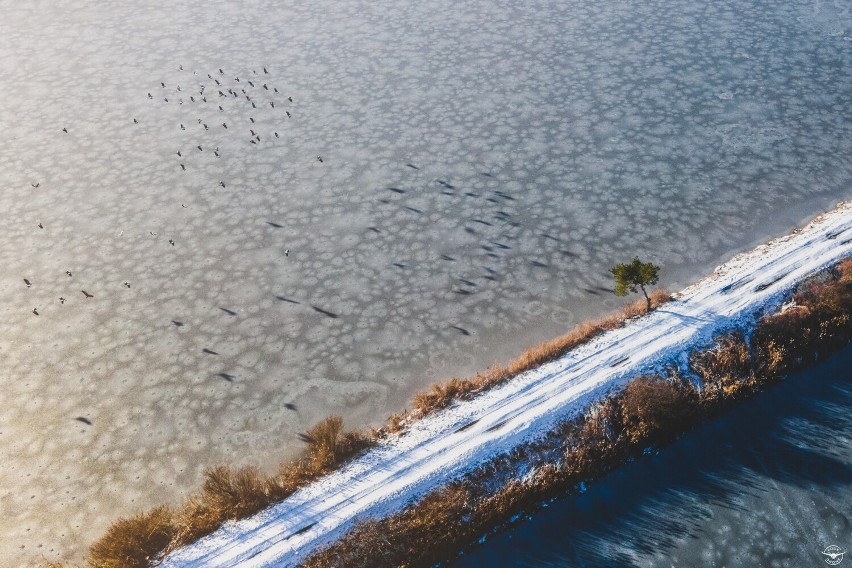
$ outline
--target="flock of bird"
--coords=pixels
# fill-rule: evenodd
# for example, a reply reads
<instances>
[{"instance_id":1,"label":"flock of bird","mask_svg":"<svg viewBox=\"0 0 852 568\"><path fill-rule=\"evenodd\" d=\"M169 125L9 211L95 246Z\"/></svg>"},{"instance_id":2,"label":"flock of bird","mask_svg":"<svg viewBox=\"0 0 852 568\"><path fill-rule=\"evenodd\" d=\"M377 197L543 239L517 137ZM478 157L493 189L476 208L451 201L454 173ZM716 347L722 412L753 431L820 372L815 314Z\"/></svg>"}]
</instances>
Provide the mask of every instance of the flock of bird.
<instances>
[{"instance_id":1,"label":"flock of bird","mask_svg":"<svg viewBox=\"0 0 852 568\"><path fill-rule=\"evenodd\" d=\"M229 122L225 114L227 110L231 110L237 102L248 105L255 111L267 106L279 115L275 118L291 119L294 115L283 106L294 104L293 96L284 97L276 86L270 85L268 68L262 66L262 74L253 69L250 79L234 76L232 81L225 80L225 70L218 68L218 77L207 72L207 82L203 81L197 83L197 90L184 90L179 83L172 87L161 81L160 88L165 91L162 101L169 103L215 106L220 114L221 123L212 127L232 131L239 126L233 121ZM249 124L247 142L257 147L263 141L258 124L254 116L248 116ZM205 132L210 131L213 120L208 117L196 117L194 127L180 122L179 127L180 131L188 131L190 127ZM176 153L181 171L185 172L188 168L184 149L179 149ZM203 153L205 146L201 144L195 144L193 150ZM217 145L212 151L214 157L221 158L220 150ZM277 129L273 129L271 136L277 139L281 137ZM151 100L157 98L149 91L146 96ZM316 156L317 161L323 164L323 156ZM220 180L219 185L225 189L226 183ZM193 77L199 77L198 72L193 71ZM134 117L134 123L139 124L138 120ZM183 66L178 67L183 72Z\"/></svg>"},{"instance_id":2,"label":"flock of bird","mask_svg":"<svg viewBox=\"0 0 852 568\"><path fill-rule=\"evenodd\" d=\"M181 105L215 105L219 113L235 108L235 103L240 102L245 105L251 105L251 109L258 109L258 105L267 106L278 114L277 118L291 119L294 115L283 106L292 105L294 101L292 96L284 97L276 86L270 84L269 78L270 74L266 67L262 67L262 74L254 69L249 79L234 76L232 81L227 81L225 71L219 67L217 76L207 72L207 81L200 81L196 90L186 90L178 84L173 89L162 80L159 87L166 91L163 96L164 103L176 102ZM254 116L249 116L249 124L255 125L246 129L250 136L246 141L255 146L260 145L262 138ZM181 171L187 171L186 149L179 149L176 153ZM199 130L204 133L211 129L206 118L196 118L196 123ZM237 125L233 122L229 123L222 114L221 129L232 131ZM217 145L211 152L216 159L222 157ZM195 144L193 150L203 152L205 148L202 144ZM23 280L27 288L32 288L33 282L25 277ZM84 290L80 291L87 300L95 296ZM30 182L33 189L41 187L41 182ZM281 138L278 130L272 130L272 137ZM187 131L187 126L180 122L179 127L181 131ZM59 301L62 305L68 300L65 296L60 296ZM64 134L69 134L68 126L64 126L61 130ZM33 307L32 313L39 317L38 307ZM156 99L152 93L148 91L147 98L151 100ZM37 227L43 230L46 226L39 220ZM226 188L226 181L222 180L218 183L222 188ZM139 126L140 120L134 116L133 123ZM168 244L174 247L176 243L173 239L169 239ZM132 287L126 280L122 285L127 288ZM323 164L323 158L317 155L316 160ZM283 256L289 256L290 250L286 249ZM70 278L73 274L67 270L65 274ZM198 72L193 71L192 76L199 77ZM184 71L183 65L179 65L179 70ZM149 232L153 237L158 235L154 232ZM272 224L278 228L282 225ZM186 208L186 203L180 206Z\"/></svg>"}]
</instances>

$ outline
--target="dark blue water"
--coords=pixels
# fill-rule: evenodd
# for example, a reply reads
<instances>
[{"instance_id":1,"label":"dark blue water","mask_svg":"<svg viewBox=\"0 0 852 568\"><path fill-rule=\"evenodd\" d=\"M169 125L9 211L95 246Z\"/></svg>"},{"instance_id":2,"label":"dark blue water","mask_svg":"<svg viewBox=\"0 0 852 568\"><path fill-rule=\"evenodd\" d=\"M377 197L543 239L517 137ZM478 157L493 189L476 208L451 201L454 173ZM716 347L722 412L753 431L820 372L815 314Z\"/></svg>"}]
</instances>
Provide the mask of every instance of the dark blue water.
<instances>
[{"instance_id":1,"label":"dark blue water","mask_svg":"<svg viewBox=\"0 0 852 568\"><path fill-rule=\"evenodd\" d=\"M658 454L633 463L588 488L585 494L555 502L518 526L497 534L456 562L456 567L507 566L547 567L552 566L761 566L826 566L822 553L829 544L852 550L852 379L852 347L844 352L766 392L724 416L701 426ZM852 563L848 556L840 565Z\"/></svg>"}]
</instances>

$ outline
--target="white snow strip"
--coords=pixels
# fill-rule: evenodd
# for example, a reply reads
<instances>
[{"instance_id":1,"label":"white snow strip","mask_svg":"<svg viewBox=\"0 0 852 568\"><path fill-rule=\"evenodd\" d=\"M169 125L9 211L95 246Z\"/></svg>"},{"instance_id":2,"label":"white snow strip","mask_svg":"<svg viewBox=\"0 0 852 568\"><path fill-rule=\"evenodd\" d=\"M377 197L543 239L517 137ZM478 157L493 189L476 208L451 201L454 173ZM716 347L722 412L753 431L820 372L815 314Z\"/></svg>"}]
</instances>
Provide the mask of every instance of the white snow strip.
<instances>
[{"instance_id":1,"label":"white snow strip","mask_svg":"<svg viewBox=\"0 0 852 568\"><path fill-rule=\"evenodd\" d=\"M847 202L810 223L806 228L738 256L716 269L713 275L677 294L677 300L569 352L558 360L525 373L510 382L413 424L405 435L385 442L340 470L300 490L278 504L246 520L229 523L215 533L169 555L161 565L165 567L280 567L297 565L313 551L336 540L359 519L386 516L497 455L547 432L560 420L568 418L611 389L624 384L629 378L678 360L685 350L708 343L717 333L754 320L755 316L777 307L786 291L808 276L852 254L852 202Z\"/></svg>"}]
</instances>

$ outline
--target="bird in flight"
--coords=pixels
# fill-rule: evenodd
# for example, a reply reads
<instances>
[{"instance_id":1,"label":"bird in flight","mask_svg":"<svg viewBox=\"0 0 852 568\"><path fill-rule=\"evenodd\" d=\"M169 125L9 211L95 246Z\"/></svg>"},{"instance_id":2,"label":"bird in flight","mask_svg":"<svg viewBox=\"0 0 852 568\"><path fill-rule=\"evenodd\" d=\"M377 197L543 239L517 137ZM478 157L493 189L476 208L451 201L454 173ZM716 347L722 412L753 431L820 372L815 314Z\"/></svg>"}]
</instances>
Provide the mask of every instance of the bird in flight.
<instances>
[{"instance_id":1,"label":"bird in flight","mask_svg":"<svg viewBox=\"0 0 852 568\"><path fill-rule=\"evenodd\" d=\"M93 296L93 295L84 290L81 290L81 291L87 299L88 298L92 298Z\"/></svg>"}]
</instances>

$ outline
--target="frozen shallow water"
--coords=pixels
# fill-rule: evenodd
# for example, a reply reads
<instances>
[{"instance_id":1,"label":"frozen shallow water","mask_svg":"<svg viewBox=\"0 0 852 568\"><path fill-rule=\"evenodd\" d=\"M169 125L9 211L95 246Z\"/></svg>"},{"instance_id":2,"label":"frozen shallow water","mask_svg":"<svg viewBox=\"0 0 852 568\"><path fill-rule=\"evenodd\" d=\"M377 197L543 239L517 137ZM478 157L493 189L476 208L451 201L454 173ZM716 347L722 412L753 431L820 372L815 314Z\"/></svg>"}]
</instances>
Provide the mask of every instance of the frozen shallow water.
<instances>
[{"instance_id":1,"label":"frozen shallow water","mask_svg":"<svg viewBox=\"0 0 852 568\"><path fill-rule=\"evenodd\" d=\"M114 518L162 502L175 502L198 483L205 468L226 461L272 466L299 446L295 434L328 413L342 413L351 424L375 423L430 382L456 372L469 373L616 305L606 268L638 254L664 265L664 284L677 289L728 257L848 197L852 140L849 15L843 4L650 2L604 6L594 3L313 2L305 6L274 2L180 4L163 2L1 2L0 75L5 94L0 101L0 239L3 388L0 392L1 561L77 558Z\"/></svg>"},{"instance_id":2,"label":"frozen shallow water","mask_svg":"<svg viewBox=\"0 0 852 568\"><path fill-rule=\"evenodd\" d=\"M498 534L454 564L459 568L506 565L523 567L608 565L653 567L742 566L822 566L823 552L832 543L849 551L852 516L852 448L848 442L852 432L852 389L848 380L852 348L803 373L717 420L702 426L654 456L639 461L592 485L584 495L557 502L511 530Z\"/></svg>"}]
</instances>

